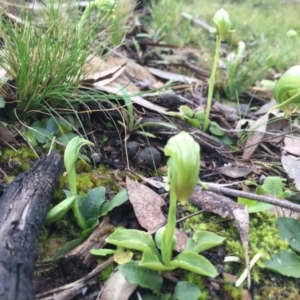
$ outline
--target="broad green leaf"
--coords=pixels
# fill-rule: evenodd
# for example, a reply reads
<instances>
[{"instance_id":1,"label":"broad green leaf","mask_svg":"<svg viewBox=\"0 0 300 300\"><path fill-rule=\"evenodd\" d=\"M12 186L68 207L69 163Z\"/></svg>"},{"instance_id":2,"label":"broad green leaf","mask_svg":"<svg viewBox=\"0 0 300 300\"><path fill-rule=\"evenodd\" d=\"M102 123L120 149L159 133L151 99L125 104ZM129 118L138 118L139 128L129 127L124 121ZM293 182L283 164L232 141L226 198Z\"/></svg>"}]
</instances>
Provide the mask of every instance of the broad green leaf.
<instances>
[{"instance_id":1,"label":"broad green leaf","mask_svg":"<svg viewBox=\"0 0 300 300\"><path fill-rule=\"evenodd\" d=\"M64 133L63 135L58 138L58 141L64 145L67 146L67 144L74 138L78 136L72 132L67 132L69 133Z\"/></svg>"},{"instance_id":2,"label":"broad green leaf","mask_svg":"<svg viewBox=\"0 0 300 300\"><path fill-rule=\"evenodd\" d=\"M112 254L114 254L115 250L109 249L91 249L90 252L92 255L102 256L106 256Z\"/></svg>"},{"instance_id":3,"label":"broad green leaf","mask_svg":"<svg viewBox=\"0 0 300 300\"><path fill-rule=\"evenodd\" d=\"M86 221L93 218L98 218L101 205L104 203L105 199L105 195L106 191L105 187L97 187L90 190L89 191L83 199L82 197L78 204L79 210L82 215Z\"/></svg>"},{"instance_id":4,"label":"broad green leaf","mask_svg":"<svg viewBox=\"0 0 300 300\"><path fill-rule=\"evenodd\" d=\"M58 121L57 120L54 116L52 116L48 118L46 122L46 130L52 134L55 135L59 133Z\"/></svg>"},{"instance_id":5,"label":"broad green leaf","mask_svg":"<svg viewBox=\"0 0 300 300\"><path fill-rule=\"evenodd\" d=\"M221 137L218 137L219 140L224 143L224 144L229 146L233 144L233 141L229 136L225 135Z\"/></svg>"},{"instance_id":6,"label":"broad green leaf","mask_svg":"<svg viewBox=\"0 0 300 300\"><path fill-rule=\"evenodd\" d=\"M73 240L69 242L62 248L56 253L53 259L53 261L56 261L60 259L66 255L69 252L82 243L85 239L83 238L80 238Z\"/></svg>"},{"instance_id":7,"label":"broad green leaf","mask_svg":"<svg viewBox=\"0 0 300 300\"><path fill-rule=\"evenodd\" d=\"M210 122L209 130L212 134L216 136L221 137L225 135L225 133L219 126L216 122L212 121L213 122Z\"/></svg>"},{"instance_id":8,"label":"broad green leaf","mask_svg":"<svg viewBox=\"0 0 300 300\"><path fill-rule=\"evenodd\" d=\"M269 210L273 205L267 203L251 200L245 198L239 197L238 198L238 203L240 204L247 205L248 207L248 212L251 213L255 213Z\"/></svg>"},{"instance_id":9,"label":"broad green leaf","mask_svg":"<svg viewBox=\"0 0 300 300\"><path fill-rule=\"evenodd\" d=\"M143 254L142 259L139 264L139 265L147 268L152 270L159 271L170 271L174 269L176 267L168 267L166 266L162 263L160 258L157 253L155 253L150 249L148 249L143 252Z\"/></svg>"},{"instance_id":10,"label":"broad green leaf","mask_svg":"<svg viewBox=\"0 0 300 300\"><path fill-rule=\"evenodd\" d=\"M172 299L177 300L198 300L201 294L201 292L197 285L193 283L186 281L179 281L176 286L175 289L174 294Z\"/></svg>"},{"instance_id":11,"label":"broad green leaf","mask_svg":"<svg viewBox=\"0 0 300 300\"><path fill-rule=\"evenodd\" d=\"M285 194L284 192L283 194L283 189L282 178L274 176L268 176L264 181L263 185L258 187L257 188L256 192L258 195L262 195L267 194L278 197L279 198L284 198ZM251 213L255 213L269 210L273 205L267 203L256 201L251 200L239 197L238 199L238 203L240 204L247 205L248 207L248 212Z\"/></svg>"},{"instance_id":12,"label":"broad green leaf","mask_svg":"<svg viewBox=\"0 0 300 300\"><path fill-rule=\"evenodd\" d=\"M111 200L106 202L102 204L100 208L99 217L101 216L105 216L110 211L114 208L121 205L128 200L128 196L127 189L121 189Z\"/></svg>"},{"instance_id":13,"label":"broad green leaf","mask_svg":"<svg viewBox=\"0 0 300 300\"><path fill-rule=\"evenodd\" d=\"M125 264L119 266L119 270L122 275L124 276L127 281L134 284L138 284L140 287L149 289L153 291L153 293L158 294L160 293L161 288L163 281L162 277L158 274L158 272L150 270L147 268L142 267L138 265L138 262L132 261Z\"/></svg>"},{"instance_id":14,"label":"broad green leaf","mask_svg":"<svg viewBox=\"0 0 300 300\"><path fill-rule=\"evenodd\" d=\"M74 202L76 198L75 196L70 196L72 197L67 198L52 208L47 214L44 221L44 224L47 225L57 221L58 220L64 216L73 205Z\"/></svg>"},{"instance_id":15,"label":"broad green leaf","mask_svg":"<svg viewBox=\"0 0 300 300\"><path fill-rule=\"evenodd\" d=\"M260 187L263 189L258 188L257 190L257 194L261 195L262 194L267 194L278 197L282 193L283 189L283 187L282 178L274 176L270 176L266 178L265 179L263 185Z\"/></svg>"},{"instance_id":16,"label":"broad green leaf","mask_svg":"<svg viewBox=\"0 0 300 300\"><path fill-rule=\"evenodd\" d=\"M194 252L188 251L184 251L179 254L175 260L171 261L171 265L177 268L179 268L193 272L197 274L198 274L210 277L216 277L218 274L214 266L204 257Z\"/></svg>"},{"instance_id":17,"label":"broad green leaf","mask_svg":"<svg viewBox=\"0 0 300 300\"><path fill-rule=\"evenodd\" d=\"M191 118L187 118L187 122L192 126L196 128L199 128L200 127L200 123L197 119Z\"/></svg>"},{"instance_id":18,"label":"broad green leaf","mask_svg":"<svg viewBox=\"0 0 300 300\"><path fill-rule=\"evenodd\" d=\"M205 116L205 111L199 111L195 113L194 117L202 124L204 122Z\"/></svg>"},{"instance_id":19,"label":"broad green leaf","mask_svg":"<svg viewBox=\"0 0 300 300\"><path fill-rule=\"evenodd\" d=\"M52 136L50 132L43 128L33 126L28 128L28 131L32 132L32 133L36 138L37 141L42 144L46 143L49 140L47 139L52 139Z\"/></svg>"},{"instance_id":20,"label":"broad green leaf","mask_svg":"<svg viewBox=\"0 0 300 300\"><path fill-rule=\"evenodd\" d=\"M218 235L214 233L206 231L198 231L194 234L193 238L189 238L187 242L187 244L185 248L185 251L190 251L194 252L199 253L217 246L223 243L225 239L225 238Z\"/></svg>"},{"instance_id":21,"label":"broad green leaf","mask_svg":"<svg viewBox=\"0 0 300 300\"><path fill-rule=\"evenodd\" d=\"M32 146L35 147L38 145L35 135L30 131L25 131L24 134L25 137L27 142Z\"/></svg>"},{"instance_id":22,"label":"broad green leaf","mask_svg":"<svg viewBox=\"0 0 300 300\"><path fill-rule=\"evenodd\" d=\"M286 240L294 250L300 252L300 224L298 220L292 218L288 218L282 217L277 219L276 224L278 228L281 239Z\"/></svg>"},{"instance_id":23,"label":"broad green leaf","mask_svg":"<svg viewBox=\"0 0 300 300\"><path fill-rule=\"evenodd\" d=\"M181 107L180 105L180 110L184 116L184 117L188 118L192 118L194 114L191 108L187 106L183 105Z\"/></svg>"},{"instance_id":24,"label":"broad green leaf","mask_svg":"<svg viewBox=\"0 0 300 300\"><path fill-rule=\"evenodd\" d=\"M154 252L157 252L154 242L151 235L143 231L133 229L117 228L114 233L113 233L108 237L106 238L106 242L115 245L119 247L122 247L143 252L149 248Z\"/></svg>"},{"instance_id":25,"label":"broad green leaf","mask_svg":"<svg viewBox=\"0 0 300 300\"><path fill-rule=\"evenodd\" d=\"M265 268L266 268L282 275L290 277L299 278L300 278L300 260L298 256L292 251L282 251L273 255L272 258L265 263Z\"/></svg>"}]
</instances>

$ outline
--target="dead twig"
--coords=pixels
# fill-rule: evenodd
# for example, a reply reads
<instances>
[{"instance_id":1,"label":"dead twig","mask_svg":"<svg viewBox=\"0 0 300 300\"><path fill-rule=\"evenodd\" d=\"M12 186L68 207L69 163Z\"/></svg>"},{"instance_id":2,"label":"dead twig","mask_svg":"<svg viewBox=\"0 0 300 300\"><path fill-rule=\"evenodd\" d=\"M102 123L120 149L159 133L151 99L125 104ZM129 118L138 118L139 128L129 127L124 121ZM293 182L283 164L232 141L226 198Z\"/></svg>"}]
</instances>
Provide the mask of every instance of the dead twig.
<instances>
[{"instance_id":1,"label":"dead twig","mask_svg":"<svg viewBox=\"0 0 300 300\"><path fill-rule=\"evenodd\" d=\"M211 191L216 193L228 195L228 196L239 197L247 198L247 199L259 201L274 205L285 208L290 209L290 210L300 212L300 205L298 205L286 200L281 200L276 198L265 196L255 194L237 190L232 189L223 187L216 184L210 183L205 183L208 189L208 191Z\"/></svg>"}]
</instances>

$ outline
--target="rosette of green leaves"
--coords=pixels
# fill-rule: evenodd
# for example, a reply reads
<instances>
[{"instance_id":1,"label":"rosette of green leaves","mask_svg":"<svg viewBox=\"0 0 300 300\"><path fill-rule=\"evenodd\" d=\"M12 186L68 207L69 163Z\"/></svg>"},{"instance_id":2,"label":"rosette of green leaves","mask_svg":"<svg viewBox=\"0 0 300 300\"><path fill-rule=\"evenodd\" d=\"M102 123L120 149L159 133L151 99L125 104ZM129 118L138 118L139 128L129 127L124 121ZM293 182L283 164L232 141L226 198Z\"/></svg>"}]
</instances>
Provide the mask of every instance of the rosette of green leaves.
<instances>
[{"instance_id":1,"label":"rosette of green leaves","mask_svg":"<svg viewBox=\"0 0 300 300\"><path fill-rule=\"evenodd\" d=\"M287 115L291 114L292 109L300 105L300 65L296 65L288 69L281 77L277 83L274 90L274 97L278 104L278 105L273 108L282 108Z\"/></svg>"},{"instance_id":2,"label":"rosette of green leaves","mask_svg":"<svg viewBox=\"0 0 300 300\"><path fill-rule=\"evenodd\" d=\"M198 144L187 132L181 132L169 139L164 149L165 156L170 156L167 162L168 168L168 183L174 187L175 193L178 201L183 204L187 202L195 186L198 181L198 177L200 166L200 148Z\"/></svg>"}]
</instances>

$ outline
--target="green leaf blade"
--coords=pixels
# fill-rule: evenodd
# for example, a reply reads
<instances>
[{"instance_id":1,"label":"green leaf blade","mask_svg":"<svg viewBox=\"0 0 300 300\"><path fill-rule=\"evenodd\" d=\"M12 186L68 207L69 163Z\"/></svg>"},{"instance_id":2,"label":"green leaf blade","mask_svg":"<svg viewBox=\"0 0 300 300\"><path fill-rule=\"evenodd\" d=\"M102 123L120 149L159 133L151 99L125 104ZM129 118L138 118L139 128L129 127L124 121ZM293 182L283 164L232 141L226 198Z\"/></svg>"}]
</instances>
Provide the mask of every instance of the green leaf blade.
<instances>
[{"instance_id":1,"label":"green leaf blade","mask_svg":"<svg viewBox=\"0 0 300 300\"><path fill-rule=\"evenodd\" d=\"M146 249L143 253L142 259L139 264L140 266L145 267L152 270L157 271L172 271L175 267L168 267L163 264L159 256L150 249Z\"/></svg>"},{"instance_id":2,"label":"green leaf blade","mask_svg":"<svg viewBox=\"0 0 300 300\"><path fill-rule=\"evenodd\" d=\"M175 260L171 261L171 266L178 268L184 269L201 275L210 277L215 278L218 274L218 273L213 265L204 257L194 252L188 251L184 251L179 254Z\"/></svg>"},{"instance_id":3,"label":"green leaf blade","mask_svg":"<svg viewBox=\"0 0 300 300\"><path fill-rule=\"evenodd\" d=\"M300 222L295 219L282 217L277 219L276 224L278 228L281 239L286 240L293 249L299 252L300 252Z\"/></svg>"},{"instance_id":4,"label":"green leaf blade","mask_svg":"<svg viewBox=\"0 0 300 300\"><path fill-rule=\"evenodd\" d=\"M153 292L154 293L158 295L160 292L163 281L162 277L158 274L158 272L150 270L147 268L142 267L138 265L138 262L132 261L125 264L119 266L119 270L120 272L125 278L128 282L135 284L137 284L142 287L145 288L152 290Z\"/></svg>"},{"instance_id":5,"label":"green leaf blade","mask_svg":"<svg viewBox=\"0 0 300 300\"><path fill-rule=\"evenodd\" d=\"M121 205L127 201L128 199L128 194L127 189L121 189L111 200L106 202L102 204L100 209L99 216L104 216L108 214L112 209Z\"/></svg>"},{"instance_id":6,"label":"green leaf blade","mask_svg":"<svg viewBox=\"0 0 300 300\"><path fill-rule=\"evenodd\" d=\"M106 238L106 242L117 246L134 250L137 250L143 252L149 248L155 253L157 252L154 241L153 240L151 235L145 232L139 230L120 228L117 229L117 230L108 237Z\"/></svg>"},{"instance_id":7,"label":"green leaf blade","mask_svg":"<svg viewBox=\"0 0 300 300\"><path fill-rule=\"evenodd\" d=\"M185 281L179 281L176 286L175 289L173 297L174 300L187 300L185 299L194 300L198 300L201 295L201 292L197 285L191 282Z\"/></svg>"},{"instance_id":8,"label":"green leaf blade","mask_svg":"<svg viewBox=\"0 0 300 300\"><path fill-rule=\"evenodd\" d=\"M223 243L225 239L225 238L218 235L214 233L206 231L196 231L192 239L188 239L187 244L185 248L185 251L191 251L196 253L200 253L206 250L210 249L219 245Z\"/></svg>"},{"instance_id":9,"label":"green leaf blade","mask_svg":"<svg viewBox=\"0 0 300 300\"><path fill-rule=\"evenodd\" d=\"M81 200L78 204L80 212L86 221L93 218L98 218L101 205L104 203L105 199L105 194L106 192L105 187L98 187L93 189L92 189L87 193L85 197L81 199Z\"/></svg>"},{"instance_id":10,"label":"green leaf blade","mask_svg":"<svg viewBox=\"0 0 300 300\"><path fill-rule=\"evenodd\" d=\"M300 260L299 258L294 252L290 251L282 251L273 255L271 259L265 263L265 268L266 268L282 275L295 278L300 278Z\"/></svg>"}]
</instances>

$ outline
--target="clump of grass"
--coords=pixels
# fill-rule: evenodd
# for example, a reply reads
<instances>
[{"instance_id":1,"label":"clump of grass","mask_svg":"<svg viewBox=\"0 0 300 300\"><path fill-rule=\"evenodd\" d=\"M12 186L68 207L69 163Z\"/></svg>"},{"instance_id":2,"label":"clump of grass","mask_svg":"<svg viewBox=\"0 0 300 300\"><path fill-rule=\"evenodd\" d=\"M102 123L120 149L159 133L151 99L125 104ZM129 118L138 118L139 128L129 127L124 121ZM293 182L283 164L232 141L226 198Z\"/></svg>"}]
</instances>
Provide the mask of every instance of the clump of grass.
<instances>
[{"instance_id":1,"label":"clump of grass","mask_svg":"<svg viewBox=\"0 0 300 300\"><path fill-rule=\"evenodd\" d=\"M79 31L77 26L80 17L79 13L73 5L68 10L68 17L61 15L59 6L49 8L47 22L39 24L27 13L23 13L21 18L22 22L18 24L4 17L0 19L2 26L2 37L4 42L4 46L0 51L0 62L2 66L6 71L11 80L11 89L15 90L16 95L16 99L11 99L17 102L17 109L19 116L23 117L41 109L46 104L52 108L61 107L65 107L69 105L66 99L76 99L74 95L83 79L83 70L87 59L95 50L95 42L97 39L97 25L99 21L105 18L105 14L99 17L96 22L91 23L90 20L86 20L84 25ZM101 42L97 47L101 47Z\"/></svg>"}]
</instances>

